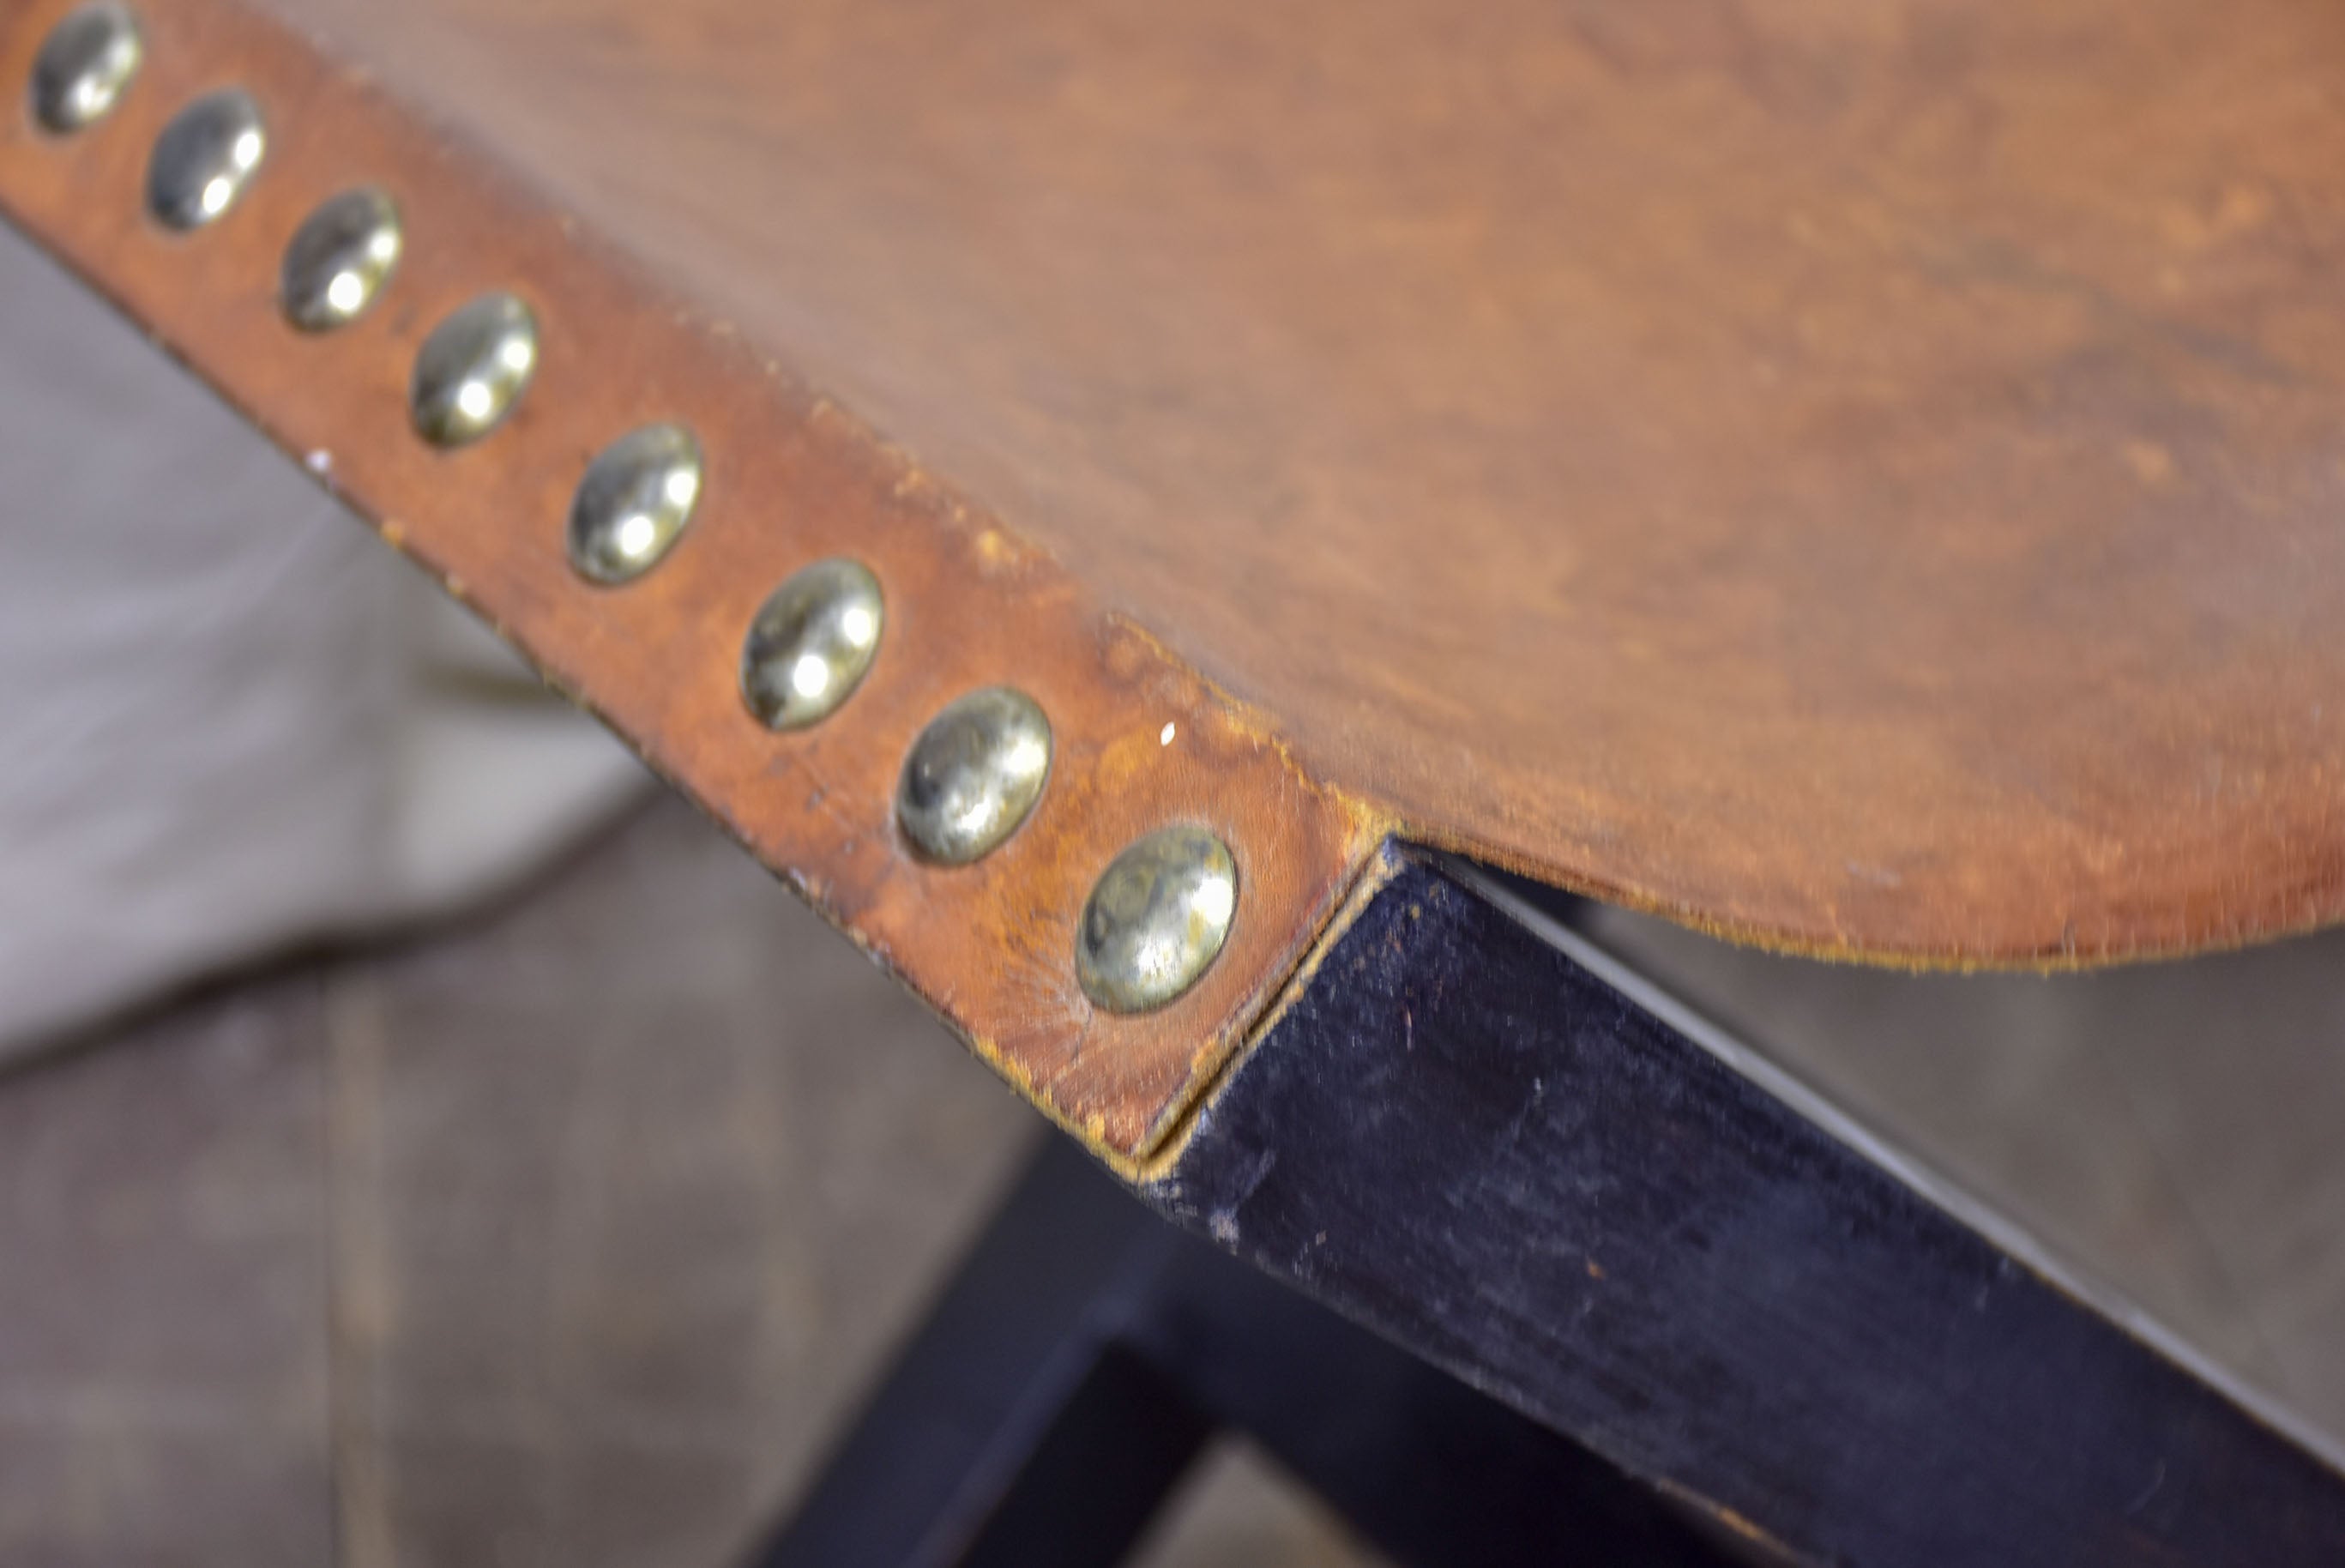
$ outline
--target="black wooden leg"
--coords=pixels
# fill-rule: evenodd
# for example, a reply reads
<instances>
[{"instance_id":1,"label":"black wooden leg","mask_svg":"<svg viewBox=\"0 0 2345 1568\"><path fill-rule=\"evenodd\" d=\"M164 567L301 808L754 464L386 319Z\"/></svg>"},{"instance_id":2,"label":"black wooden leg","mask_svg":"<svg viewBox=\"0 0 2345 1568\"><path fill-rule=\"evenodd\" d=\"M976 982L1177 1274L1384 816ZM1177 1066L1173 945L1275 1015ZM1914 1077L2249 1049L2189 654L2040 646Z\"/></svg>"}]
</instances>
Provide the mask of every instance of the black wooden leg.
<instances>
[{"instance_id":1,"label":"black wooden leg","mask_svg":"<svg viewBox=\"0 0 2345 1568\"><path fill-rule=\"evenodd\" d=\"M1158 1219L1061 1138L1045 1145L787 1524L757 1561L762 1568L1093 1568L1119 1561L1216 1430L1247 1433L1318 1492L1384 1553L1410 1564L1712 1564L1728 1560L1665 1502L1582 1451Z\"/></svg>"},{"instance_id":2,"label":"black wooden leg","mask_svg":"<svg viewBox=\"0 0 2345 1568\"><path fill-rule=\"evenodd\" d=\"M909 1568L1000 1561L1073 1568L1117 1562L1208 1435L1203 1421L1128 1358L1109 1358L1120 1309L1183 1239L1104 1181L1055 1136L1031 1164L784 1529L757 1561L761 1568ZM1044 1489L1059 1493L1068 1514L1027 1541Z\"/></svg>"},{"instance_id":3,"label":"black wooden leg","mask_svg":"<svg viewBox=\"0 0 2345 1568\"><path fill-rule=\"evenodd\" d=\"M1356 1532L1394 1561L1429 1568L1447 1564L1689 1568L1739 1560L1739 1550L1698 1537L1692 1519L1601 1460L1254 1268L1201 1243L1179 1248L1128 1334L1223 1430L1244 1432L1333 1506Z\"/></svg>"},{"instance_id":4,"label":"black wooden leg","mask_svg":"<svg viewBox=\"0 0 2345 1568\"><path fill-rule=\"evenodd\" d=\"M1146 1360L1108 1341L1034 1444L963 1554L938 1559L977 1568L1101 1568L1122 1560L1213 1433L1213 1427Z\"/></svg>"}]
</instances>

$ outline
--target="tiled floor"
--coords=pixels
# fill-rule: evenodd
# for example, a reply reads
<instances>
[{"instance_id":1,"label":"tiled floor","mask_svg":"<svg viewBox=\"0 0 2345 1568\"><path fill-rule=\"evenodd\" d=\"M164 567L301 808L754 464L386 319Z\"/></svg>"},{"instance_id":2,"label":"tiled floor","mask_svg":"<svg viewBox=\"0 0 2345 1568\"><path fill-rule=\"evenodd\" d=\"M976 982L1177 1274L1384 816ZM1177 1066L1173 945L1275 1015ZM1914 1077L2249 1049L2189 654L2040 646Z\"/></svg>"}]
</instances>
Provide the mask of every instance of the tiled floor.
<instances>
[{"instance_id":1,"label":"tiled floor","mask_svg":"<svg viewBox=\"0 0 2345 1568\"><path fill-rule=\"evenodd\" d=\"M296 968L222 988L0 1081L0 1564L560 1568L727 1564L779 1510L1040 1130L1036 1120L905 996L685 808L664 799L514 905L401 952ZM1236 1451L1206 1466L1149 1545L1146 1568L1366 1563L1334 1524L1258 1460Z\"/></svg>"}]
</instances>

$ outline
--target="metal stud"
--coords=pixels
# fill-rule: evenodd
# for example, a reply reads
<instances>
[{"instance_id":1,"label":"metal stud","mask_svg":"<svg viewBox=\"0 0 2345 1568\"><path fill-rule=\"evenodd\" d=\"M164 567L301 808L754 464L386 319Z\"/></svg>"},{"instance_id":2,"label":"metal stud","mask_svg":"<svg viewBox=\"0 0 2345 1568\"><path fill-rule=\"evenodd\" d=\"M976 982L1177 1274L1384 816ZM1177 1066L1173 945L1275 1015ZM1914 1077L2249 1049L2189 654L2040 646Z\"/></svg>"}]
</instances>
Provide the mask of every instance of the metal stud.
<instances>
[{"instance_id":1,"label":"metal stud","mask_svg":"<svg viewBox=\"0 0 2345 1568\"><path fill-rule=\"evenodd\" d=\"M1052 736L1047 718L1033 699L1011 687L997 687L973 692L947 706L923 730L904 761L898 789L898 817L906 837L928 859L952 866L972 862L1005 841L1027 817L1045 787L1052 756Z\"/></svg>"},{"instance_id":2,"label":"metal stud","mask_svg":"<svg viewBox=\"0 0 2345 1568\"><path fill-rule=\"evenodd\" d=\"M679 424L663 423L642 427L613 442L589 465L574 494L568 524L568 552L574 569L594 583L615 586L645 574L663 558L692 517L703 484L703 462L698 443L689 430Z\"/></svg>"},{"instance_id":3,"label":"metal stud","mask_svg":"<svg viewBox=\"0 0 2345 1568\"><path fill-rule=\"evenodd\" d=\"M449 315L432 331L418 352L411 382L411 419L417 433L436 445L454 448L484 436L504 418L530 382L537 359L537 328L528 307L512 294L496 292L482 295Z\"/></svg>"},{"instance_id":4,"label":"metal stud","mask_svg":"<svg viewBox=\"0 0 2345 1568\"><path fill-rule=\"evenodd\" d=\"M775 730L792 730L812 725L836 710L855 690L874 660L885 621L880 585L871 572L853 559L833 558L805 567L785 581L767 599L754 619L744 645L740 673L741 690L750 710Z\"/></svg>"},{"instance_id":5,"label":"metal stud","mask_svg":"<svg viewBox=\"0 0 2345 1568\"><path fill-rule=\"evenodd\" d=\"M1225 844L1210 830L1192 826L1175 826L1152 832L1127 847L1104 871L1086 902L1077 937L1076 971L1082 990L1095 1003L1112 1013L1136 1013L1163 1006L1189 990L1213 962L1225 942L1233 917L1238 890L1235 862Z\"/></svg>"},{"instance_id":6,"label":"metal stud","mask_svg":"<svg viewBox=\"0 0 2345 1568\"><path fill-rule=\"evenodd\" d=\"M62 134L80 130L110 113L143 61L143 44L135 18L126 6L108 0L76 8L52 29L36 57L31 80L31 100L36 117L49 130Z\"/></svg>"},{"instance_id":7,"label":"metal stud","mask_svg":"<svg viewBox=\"0 0 2345 1568\"><path fill-rule=\"evenodd\" d=\"M287 247L280 267L280 300L287 320L307 331L324 331L345 325L366 311L399 262L403 242L399 211L390 197L378 188L362 188L344 191L321 203L299 228Z\"/></svg>"},{"instance_id":8,"label":"metal stud","mask_svg":"<svg viewBox=\"0 0 2345 1568\"><path fill-rule=\"evenodd\" d=\"M267 148L267 133L261 112L250 93L230 87L209 93L178 112L157 137L149 162L147 185L147 203L155 217L172 229L188 230L211 223L229 209L259 168Z\"/></svg>"}]
</instances>

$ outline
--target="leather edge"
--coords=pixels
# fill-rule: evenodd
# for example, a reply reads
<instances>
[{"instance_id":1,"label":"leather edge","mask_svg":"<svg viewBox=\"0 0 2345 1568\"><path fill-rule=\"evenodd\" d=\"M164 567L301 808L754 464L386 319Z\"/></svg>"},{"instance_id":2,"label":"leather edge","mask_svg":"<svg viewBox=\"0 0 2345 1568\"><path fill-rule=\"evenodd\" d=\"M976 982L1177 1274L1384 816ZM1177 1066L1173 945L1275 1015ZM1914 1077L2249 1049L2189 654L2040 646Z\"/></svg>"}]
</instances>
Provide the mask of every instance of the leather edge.
<instances>
[{"instance_id":1,"label":"leather edge","mask_svg":"<svg viewBox=\"0 0 2345 1568\"><path fill-rule=\"evenodd\" d=\"M147 0L145 65L113 115L68 137L36 127L22 93L34 53L69 0L23 0L7 7L0 69L16 105L0 129L0 209L506 638L924 1002L997 1072L1104 1158L1128 1166L1164 1140L1282 992L1349 891L1384 827L1368 809L1305 775L1268 723L1089 595L1056 563L793 373L660 289L624 255L280 25L234 0ZM1241 910L1227 948L1194 989L1157 1013L1119 1017L1092 1006L1071 979L1072 930L1089 884L1132 837L1175 820L1205 822L1229 840L1241 868ZM890 782L909 738L944 700L997 680L1031 690L1050 712L1058 742L1050 787L1019 833L976 866L943 869L922 862L894 830ZM811 732L777 737L750 718L735 690L738 639L757 603L794 565L843 552L866 560L886 585L890 641L853 700ZM710 452L709 494L675 553L637 585L600 589L570 575L559 545L569 491L602 445L654 417L683 418ZM405 419L404 379L423 335L462 300L497 287L522 293L543 324L540 364L514 414L472 447L442 453L416 438ZM275 304L279 258L295 226L324 198L362 182L389 188L405 217L408 249L381 301L350 328L320 337L293 331ZM202 91L232 80L253 91L270 120L270 149L249 191L213 225L178 235L144 215L146 153L168 116Z\"/></svg>"}]
</instances>

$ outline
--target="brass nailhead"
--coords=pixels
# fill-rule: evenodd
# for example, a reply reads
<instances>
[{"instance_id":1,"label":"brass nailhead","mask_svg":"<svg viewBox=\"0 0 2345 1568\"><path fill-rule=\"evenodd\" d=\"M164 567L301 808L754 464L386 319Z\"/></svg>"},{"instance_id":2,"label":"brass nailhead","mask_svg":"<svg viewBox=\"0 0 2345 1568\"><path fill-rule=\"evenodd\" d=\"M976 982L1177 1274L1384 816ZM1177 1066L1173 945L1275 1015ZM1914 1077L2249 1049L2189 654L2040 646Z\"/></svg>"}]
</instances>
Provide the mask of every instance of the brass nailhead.
<instances>
[{"instance_id":1,"label":"brass nailhead","mask_svg":"<svg viewBox=\"0 0 2345 1568\"><path fill-rule=\"evenodd\" d=\"M1212 964L1223 947L1237 908L1238 881L1235 861L1223 840L1203 827L1175 826L1153 831L1123 850L1101 874L1087 901L1077 936L1076 970L1082 989L1101 1009L1119 1013L1144 1013L1167 1004L1190 989Z\"/></svg>"},{"instance_id":2,"label":"brass nailhead","mask_svg":"<svg viewBox=\"0 0 2345 1568\"><path fill-rule=\"evenodd\" d=\"M530 382L537 359L537 322L527 306L511 293L494 292L480 296L449 315L432 331L418 352L411 385L411 418L417 433L435 445L455 448L482 437L505 418Z\"/></svg>"},{"instance_id":3,"label":"brass nailhead","mask_svg":"<svg viewBox=\"0 0 2345 1568\"><path fill-rule=\"evenodd\" d=\"M772 729L791 730L812 725L836 710L857 688L875 658L884 627L885 611L879 583L868 568L852 559L833 558L803 568L778 586L758 611L745 639L740 671L741 690L749 709Z\"/></svg>"},{"instance_id":4,"label":"brass nailhead","mask_svg":"<svg viewBox=\"0 0 2345 1568\"><path fill-rule=\"evenodd\" d=\"M972 692L943 708L920 734L905 759L898 788L898 817L904 834L925 858L949 866L972 862L1004 842L1029 815L1047 782L1052 752L1051 729L1041 708L1023 693L1006 686Z\"/></svg>"},{"instance_id":5,"label":"brass nailhead","mask_svg":"<svg viewBox=\"0 0 2345 1568\"><path fill-rule=\"evenodd\" d=\"M232 207L259 168L269 145L264 119L252 95L239 87L226 87L203 96L178 112L158 135L148 165L147 192L149 209L159 221L175 229L190 230L216 221Z\"/></svg>"},{"instance_id":6,"label":"brass nailhead","mask_svg":"<svg viewBox=\"0 0 2345 1568\"><path fill-rule=\"evenodd\" d=\"M367 311L397 266L404 244L399 210L386 192L371 187L343 191L321 203L302 223L289 243L280 266L280 304L289 322L307 331L326 331L347 324Z\"/></svg>"},{"instance_id":7,"label":"brass nailhead","mask_svg":"<svg viewBox=\"0 0 2345 1568\"><path fill-rule=\"evenodd\" d=\"M36 56L29 88L35 117L48 130L62 134L81 130L110 113L137 72L143 59L143 43L135 19L127 6L106 0L78 7L55 25Z\"/></svg>"},{"instance_id":8,"label":"brass nailhead","mask_svg":"<svg viewBox=\"0 0 2345 1568\"><path fill-rule=\"evenodd\" d=\"M567 531L568 555L574 569L592 583L614 586L633 580L654 567L673 545L694 514L704 481L703 459L696 440L687 428L673 423L642 427L611 443L589 465L574 494Z\"/></svg>"}]
</instances>

